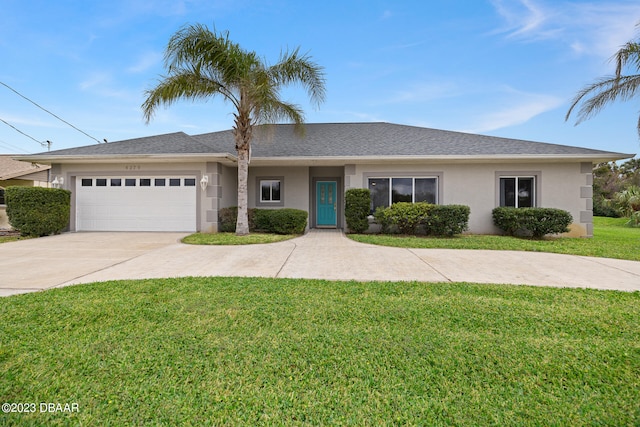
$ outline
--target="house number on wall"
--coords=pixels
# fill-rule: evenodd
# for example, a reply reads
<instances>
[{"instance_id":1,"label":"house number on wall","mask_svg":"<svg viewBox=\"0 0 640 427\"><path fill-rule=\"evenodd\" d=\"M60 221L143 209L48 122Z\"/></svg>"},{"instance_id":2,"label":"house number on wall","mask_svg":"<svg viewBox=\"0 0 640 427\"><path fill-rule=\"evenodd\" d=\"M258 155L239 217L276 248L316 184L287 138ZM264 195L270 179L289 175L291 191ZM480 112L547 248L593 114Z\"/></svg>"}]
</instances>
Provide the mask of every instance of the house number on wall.
<instances>
[{"instance_id":1,"label":"house number on wall","mask_svg":"<svg viewBox=\"0 0 640 427\"><path fill-rule=\"evenodd\" d=\"M125 165L125 170L139 170L141 169L140 165Z\"/></svg>"}]
</instances>

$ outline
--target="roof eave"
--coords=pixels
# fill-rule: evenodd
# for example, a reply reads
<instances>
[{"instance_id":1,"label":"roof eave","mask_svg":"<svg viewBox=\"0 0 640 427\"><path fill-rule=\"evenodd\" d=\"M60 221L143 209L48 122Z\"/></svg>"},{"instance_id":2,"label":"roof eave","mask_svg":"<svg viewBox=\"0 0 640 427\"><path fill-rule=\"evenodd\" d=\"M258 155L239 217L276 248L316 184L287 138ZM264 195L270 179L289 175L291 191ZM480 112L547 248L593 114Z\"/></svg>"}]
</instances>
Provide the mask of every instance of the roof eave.
<instances>
[{"instance_id":1,"label":"roof eave","mask_svg":"<svg viewBox=\"0 0 640 427\"><path fill-rule=\"evenodd\" d=\"M120 154L98 155L60 155L52 156L45 153L26 156L18 156L14 158L18 160L36 162L46 164L67 164L88 163L101 164L118 162L133 161L143 163L163 163L174 162L177 160L186 162L203 161L217 161L226 164L234 164L238 161L236 157L228 153L177 153L155 154Z\"/></svg>"},{"instance_id":2,"label":"roof eave","mask_svg":"<svg viewBox=\"0 0 640 427\"><path fill-rule=\"evenodd\" d=\"M498 162L526 163L535 162L555 163L566 162L586 162L597 163L620 160L634 157L636 154L612 153L596 153L592 154L583 154L525 155L443 155L421 156L406 155L402 156L301 156L279 157L252 157L251 161L252 165L311 165L371 164L378 164L396 162L408 164L423 163L475 163Z\"/></svg>"}]
</instances>

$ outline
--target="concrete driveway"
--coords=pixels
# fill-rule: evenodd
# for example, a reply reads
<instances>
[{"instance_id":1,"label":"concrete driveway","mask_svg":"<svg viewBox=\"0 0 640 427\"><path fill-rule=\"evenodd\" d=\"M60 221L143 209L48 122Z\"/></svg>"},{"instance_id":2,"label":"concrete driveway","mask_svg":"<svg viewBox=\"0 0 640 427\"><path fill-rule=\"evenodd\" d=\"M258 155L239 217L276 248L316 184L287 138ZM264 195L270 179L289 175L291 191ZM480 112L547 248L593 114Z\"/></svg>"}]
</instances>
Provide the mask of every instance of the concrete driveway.
<instances>
[{"instance_id":1,"label":"concrete driveway","mask_svg":"<svg viewBox=\"0 0 640 427\"><path fill-rule=\"evenodd\" d=\"M68 233L56 236L0 244L0 296L4 296L90 282L111 280L195 276L225 276L311 278L338 280L368 280L495 283L521 284L541 286L578 287L632 291L640 291L640 262L531 252L433 249L408 249L374 246L353 242L338 231L314 230L299 238L267 245L231 246L199 246L180 244L183 233Z\"/></svg>"}]
</instances>

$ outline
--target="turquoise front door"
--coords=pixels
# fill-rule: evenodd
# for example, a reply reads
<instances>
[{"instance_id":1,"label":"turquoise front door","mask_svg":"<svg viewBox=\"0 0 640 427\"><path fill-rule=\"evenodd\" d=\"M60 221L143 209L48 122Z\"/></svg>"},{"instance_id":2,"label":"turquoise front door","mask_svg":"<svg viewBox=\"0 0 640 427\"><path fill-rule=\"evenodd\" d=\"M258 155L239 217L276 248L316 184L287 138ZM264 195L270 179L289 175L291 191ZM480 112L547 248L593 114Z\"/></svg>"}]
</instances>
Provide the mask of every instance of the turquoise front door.
<instances>
[{"instance_id":1,"label":"turquoise front door","mask_svg":"<svg viewBox=\"0 0 640 427\"><path fill-rule=\"evenodd\" d=\"M316 222L318 227L337 227L337 199L336 195L337 185L336 181L318 181L316 184Z\"/></svg>"}]
</instances>

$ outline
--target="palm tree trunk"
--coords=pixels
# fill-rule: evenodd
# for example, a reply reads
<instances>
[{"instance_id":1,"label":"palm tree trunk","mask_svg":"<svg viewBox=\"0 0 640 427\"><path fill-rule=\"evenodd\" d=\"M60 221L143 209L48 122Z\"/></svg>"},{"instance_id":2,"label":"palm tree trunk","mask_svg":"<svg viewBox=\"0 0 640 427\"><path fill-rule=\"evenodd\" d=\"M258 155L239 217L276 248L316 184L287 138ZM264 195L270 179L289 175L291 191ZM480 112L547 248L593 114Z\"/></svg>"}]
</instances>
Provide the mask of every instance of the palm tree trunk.
<instances>
[{"instance_id":1,"label":"palm tree trunk","mask_svg":"<svg viewBox=\"0 0 640 427\"><path fill-rule=\"evenodd\" d=\"M236 235L243 236L249 234L248 211L248 175L250 146L252 135L252 129L250 116L248 108L242 108L242 102L245 98L241 93L241 106L235 120L234 136L238 158L238 212L236 226Z\"/></svg>"},{"instance_id":2,"label":"palm tree trunk","mask_svg":"<svg viewBox=\"0 0 640 427\"><path fill-rule=\"evenodd\" d=\"M236 228L236 235L242 236L249 234L248 213L248 190L247 185L248 181L249 149L238 149L238 210Z\"/></svg>"}]
</instances>

